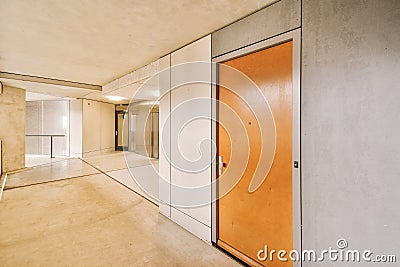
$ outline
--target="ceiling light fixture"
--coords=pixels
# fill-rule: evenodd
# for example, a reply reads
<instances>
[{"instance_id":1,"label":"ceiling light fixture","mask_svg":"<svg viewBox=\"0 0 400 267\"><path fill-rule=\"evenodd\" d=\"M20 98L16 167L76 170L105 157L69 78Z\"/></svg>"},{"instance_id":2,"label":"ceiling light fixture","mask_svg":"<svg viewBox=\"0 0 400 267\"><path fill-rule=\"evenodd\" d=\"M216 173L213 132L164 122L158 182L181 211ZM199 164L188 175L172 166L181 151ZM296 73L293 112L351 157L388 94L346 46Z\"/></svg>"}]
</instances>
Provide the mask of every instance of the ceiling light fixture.
<instances>
[{"instance_id":1,"label":"ceiling light fixture","mask_svg":"<svg viewBox=\"0 0 400 267\"><path fill-rule=\"evenodd\" d=\"M114 101L118 101L127 100L127 98L119 96L115 96L111 95L110 96L106 96L109 100Z\"/></svg>"}]
</instances>

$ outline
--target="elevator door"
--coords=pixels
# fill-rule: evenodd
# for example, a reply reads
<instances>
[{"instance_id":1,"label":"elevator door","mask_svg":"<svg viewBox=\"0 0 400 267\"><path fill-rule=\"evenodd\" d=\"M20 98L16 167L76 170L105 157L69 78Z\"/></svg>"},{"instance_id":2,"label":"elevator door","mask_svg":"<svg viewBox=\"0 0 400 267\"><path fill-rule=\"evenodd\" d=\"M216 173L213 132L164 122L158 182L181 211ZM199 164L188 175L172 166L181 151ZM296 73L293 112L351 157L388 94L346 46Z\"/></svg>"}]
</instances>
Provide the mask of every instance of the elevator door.
<instances>
[{"instance_id":1,"label":"elevator door","mask_svg":"<svg viewBox=\"0 0 400 267\"><path fill-rule=\"evenodd\" d=\"M246 128L248 139L248 144L231 144L227 133L222 126L217 126L218 153L224 161L224 170L228 167L232 145L239 146L249 145L249 160L246 168L240 180L232 190L218 201L218 226L217 245L251 265L278 266L292 266L292 262L273 261L259 261L256 253L267 245L269 249L285 249L289 253L293 248L292 195L292 41L281 44L221 63L234 68L248 76L259 88L268 102L274 118L276 130L276 148L273 163L267 177L259 188L255 192L249 193L249 185L259 160L261 143L260 130L254 122L255 118L251 108L244 103L241 97L222 87L218 87L218 99L235 111ZM225 84L224 79L230 79L224 72L224 68L220 68L219 73L220 84ZM250 89L241 88L240 92L249 96L255 95ZM240 147L234 150L241 151Z\"/></svg>"},{"instance_id":2,"label":"elevator door","mask_svg":"<svg viewBox=\"0 0 400 267\"><path fill-rule=\"evenodd\" d=\"M128 150L128 136L129 132L127 116L128 113L125 111L116 111L115 115L116 123L115 122L116 126L115 146L115 150L126 151Z\"/></svg>"}]
</instances>

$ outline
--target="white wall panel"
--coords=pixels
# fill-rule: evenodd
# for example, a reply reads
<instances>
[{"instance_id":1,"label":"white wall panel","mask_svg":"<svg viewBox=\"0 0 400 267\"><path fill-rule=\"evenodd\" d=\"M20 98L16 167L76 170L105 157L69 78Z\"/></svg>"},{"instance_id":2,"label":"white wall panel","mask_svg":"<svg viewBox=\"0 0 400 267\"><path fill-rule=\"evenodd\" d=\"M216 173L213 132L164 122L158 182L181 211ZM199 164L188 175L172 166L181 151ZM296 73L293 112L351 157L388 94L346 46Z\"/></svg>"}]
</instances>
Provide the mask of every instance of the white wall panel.
<instances>
[{"instance_id":1,"label":"white wall panel","mask_svg":"<svg viewBox=\"0 0 400 267\"><path fill-rule=\"evenodd\" d=\"M26 134L31 135L64 135L64 137L57 136L53 137L53 155L58 156L69 156L69 101L63 100L45 100L41 101L30 101L26 102ZM50 155L50 136L26 136L26 154Z\"/></svg>"},{"instance_id":2,"label":"white wall panel","mask_svg":"<svg viewBox=\"0 0 400 267\"><path fill-rule=\"evenodd\" d=\"M64 137L53 137L53 155L60 156L69 156L69 121L68 117L69 111L69 105L68 101L64 100L47 100L42 102L42 130L41 134L50 135L64 135ZM44 137L42 145L42 154L50 154L50 137Z\"/></svg>"},{"instance_id":3,"label":"white wall panel","mask_svg":"<svg viewBox=\"0 0 400 267\"><path fill-rule=\"evenodd\" d=\"M179 106L187 101L193 101L199 98L208 98L210 101L200 106L201 113L211 117L211 84L194 83L172 88L171 95L171 127L172 133L177 130L180 134L179 135L171 134L172 138L178 138L179 149L181 154L190 161L195 161L201 157L208 157L207 162L211 162L211 154L200 153L200 143L204 140L211 140L211 119L201 119L190 122L183 127L179 122L187 111L192 112L190 105L185 109L179 110ZM206 227L208 234L202 234L201 238L210 242L211 236L211 188L210 184L211 180L211 169L208 167L198 172L190 172L172 164L171 169L171 200L173 204L183 199L189 205L194 199L194 193L190 190L181 191L177 187L185 187L208 186L203 196L196 196L201 198L205 205L198 207L183 208L181 207L175 207L179 212L172 212L171 216L173 220L179 223L190 231L197 235L204 230L199 229ZM199 77L207 77L211 82L211 69L198 69L201 73L193 72L190 68L178 70L173 67L177 65L199 61L211 62L211 37L207 36L171 54L171 82L172 86L177 85L185 78L181 75L186 75L194 78ZM172 148L171 157L172 162L177 160L178 156ZM186 220L178 219L183 214L187 216ZM174 139L170 144L174 145Z\"/></svg>"},{"instance_id":4,"label":"white wall panel","mask_svg":"<svg viewBox=\"0 0 400 267\"><path fill-rule=\"evenodd\" d=\"M211 242L210 237L210 227L194 219L186 214L186 213L172 207L171 212L171 219L176 223L180 225L184 228L190 231L191 233L205 241L210 242Z\"/></svg>"},{"instance_id":5,"label":"white wall panel","mask_svg":"<svg viewBox=\"0 0 400 267\"><path fill-rule=\"evenodd\" d=\"M83 120L82 122L83 116L82 118L83 100L81 99L72 99L74 100L70 100L70 156L73 157L82 157L82 128Z\"/></svg>"},{"instance_id":6,"label":"white wall panel","mask_svg":"<svg viewBox=\"0 0 400 267\"><path fill-rule=\"evenodd\" d=\"M170 94L169 90L170 86L170 54L160 59L160 65L159 86L160 93L159 106L159 139L160 137L159 145L159 177L160 175L159 184L159 209L162 214L169 217L171 216L170 201L170 164L168 159L170 150L165 150L163 140L162 138L163 134L170 136L169 125L164 125L166 122L170 112Z\"/></svg>"},{"instance_id":7,"label":"white wall panel","mask_svg":"<svg viewBox=\"0 0 400 267\"><path fill-rule=\"evenodd\" d=\"M42 133L42 101L26 101L26 134L38 134ZM44 138L38 137L26 137L26 154L42 154L42 139Z\"/></svg>"}]
</instances>

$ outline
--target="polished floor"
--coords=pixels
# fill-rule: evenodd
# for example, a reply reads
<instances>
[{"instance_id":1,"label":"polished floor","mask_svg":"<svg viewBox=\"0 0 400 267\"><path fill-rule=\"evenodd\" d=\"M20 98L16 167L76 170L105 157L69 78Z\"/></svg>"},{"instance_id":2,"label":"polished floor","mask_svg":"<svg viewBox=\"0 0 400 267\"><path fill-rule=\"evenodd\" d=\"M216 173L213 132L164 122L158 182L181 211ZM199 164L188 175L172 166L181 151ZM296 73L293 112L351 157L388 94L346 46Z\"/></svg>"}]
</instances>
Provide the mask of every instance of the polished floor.
<instances>
[{"instance_id":1,"label":"polished floor","mask_svg":"<svg viewBox=\"0 0 400 267\"><path fill-rule=\"evenodd\" d=\"M157 205L158 187L159 183L158 168L158 159L150 159L144 156L129 152L109 152L87 158L84 159L84 162L97 169L102 171L107 175L111 177L116 181L131 189Z\"/></svg>"},{"instance_id":2,"label":"polished floor","mask_svg":"<svg viewBox=\"0 0 400 267\"><path fill-rule=\"evenodd\" d=\"M99 156L83 161L76 159L65 160L42 165L9 175L3 197L0 202L0 266L240 266L237 262L159 214L158 207L104 173L128 170L127 166L120 165L121 153L112 153L103 156ZM137 168L147 167L139 162L143 160L138 156Z\"/></svg>"},{"instance_id":3,"label":"polished floor","mask_svg":"<svg viewBox=\"0 0 400 267\"><path fill-rule=\"evenodd\" d=\"M50 158L50 155L41 155L27 154L25 157L25 166L28 167L33 167L41 165L43 165L55 162L61 161L67 159L64 157L60 157Z\"/></svg>"},{"instance_id":4,"label":"polished floor","mask_svg":"<svg viewBox=\"0 0 400 267\"><path fill-rule=\"evenodd\" d=\"M5 189L8 189L25 186L38 184L48 182L76 177L93 174L100 173L100 171L94 168L80 159L76 158L72 159L66 159L30 168L25 170L21 170L15 173L9 175L9 177L6 182Z\"/></svg>"}]
</instances>

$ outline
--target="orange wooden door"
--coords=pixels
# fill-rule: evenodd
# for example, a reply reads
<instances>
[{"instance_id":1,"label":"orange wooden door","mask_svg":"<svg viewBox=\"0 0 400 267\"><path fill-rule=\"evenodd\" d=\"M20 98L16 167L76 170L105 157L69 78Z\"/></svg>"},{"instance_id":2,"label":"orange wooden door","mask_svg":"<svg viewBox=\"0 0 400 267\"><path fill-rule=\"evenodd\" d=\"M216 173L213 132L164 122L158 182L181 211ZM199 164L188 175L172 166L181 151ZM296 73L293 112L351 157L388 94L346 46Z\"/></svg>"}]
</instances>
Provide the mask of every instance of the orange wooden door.
<instances>
[{"instance_id":1,"label":"orange wooden door","mask_svg":"<svg viewBox=\"0 0 400 267\"><path fill-rule=\"evenodd\" d=\"M292 193L292 42L288 42L221 63L237 69L249 77L259 87L269 104L275 121L276 133L276 150L272 166L269 173L261 186L251 194L248 189L260 155L260 129L254 121L255 117L250 107L245 104L240 96L223 87L218 87L218 97L220 101L229 106L236 112L245 126L248 136L250 152L246 170L237 185L226 195L218 201L218 245L251 265L278 266L293 266L292 262L281 262L276 259L263 261L257 260L257 252L266 245L271 249L279 250L284 249L289 253L293 248ZM217 126L218 154L223 157L224 169L229 168L229 163L232 147L226 130L221 126ZM220 67L219 74L220 84L225 84L224 79L229 79L229 75L224 75L224 69ZM249 96L254 95L251 89L241 88L240 93ZM233 144L243 146L248 144ZM234 151L240 151L240 147Z\"/></svg>"}]
</instances>

